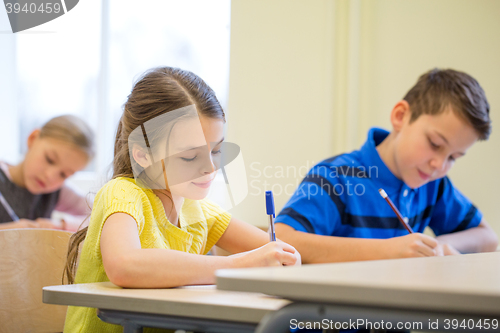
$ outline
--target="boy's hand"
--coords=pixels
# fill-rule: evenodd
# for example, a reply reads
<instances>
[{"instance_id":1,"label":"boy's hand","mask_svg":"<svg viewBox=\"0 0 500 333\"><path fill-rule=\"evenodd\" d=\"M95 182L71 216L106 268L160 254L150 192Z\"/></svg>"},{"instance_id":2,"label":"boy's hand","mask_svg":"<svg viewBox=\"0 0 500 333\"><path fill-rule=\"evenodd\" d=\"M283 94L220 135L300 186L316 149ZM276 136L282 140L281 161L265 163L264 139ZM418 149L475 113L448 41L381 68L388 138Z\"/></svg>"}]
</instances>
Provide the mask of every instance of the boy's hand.
<instances>
[{"instance_id":1,"label":"boy's hand","mask_svg":"<svg viewBox=\"0 0 500 333\"><path fill-rule=\"evenodd\" d=\"M438 248L438 244L437 240L429 236L419 233L414 233L408 235L387 239L387 249L389 254L388 258L402 258L421 257L442 255L442 249Z\"/></svg>"},{"instance_id":2,"label":"boy's hand","mask_svg":"<svg viewBox=\"0 0 500 333\"><path fill-rule=\"evenodd\" d=\"M443 256L452 255L457 255L462 254L451 245L446 243L438 243L436 250L437 250L439 254L437 255L445 255Z\"/></svg>"}]
</instances>

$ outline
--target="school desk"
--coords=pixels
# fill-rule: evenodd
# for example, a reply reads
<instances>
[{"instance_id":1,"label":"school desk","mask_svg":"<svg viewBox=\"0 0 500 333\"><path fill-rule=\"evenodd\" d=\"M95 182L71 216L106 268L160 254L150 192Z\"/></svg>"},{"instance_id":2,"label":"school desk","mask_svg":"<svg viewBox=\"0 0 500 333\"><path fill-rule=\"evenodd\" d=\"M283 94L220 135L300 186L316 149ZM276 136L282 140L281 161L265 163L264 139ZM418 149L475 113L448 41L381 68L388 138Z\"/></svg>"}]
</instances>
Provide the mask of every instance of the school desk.
<instances>
[{"instance_id":1,"label":"school desk","mask_svg":"<svg viewBox=\"0 0 500 333\"><path fill-rule=\"evenodd\" d=\"M465 326L467 330L481 332L492 332L493 323L500 321L500 252L488 253L440 257L387 260L329 264L307 265L296 267L259 268L245 269L230 269L217 271L217 288L221 290L256 292L273 295L291 300L290 304L266 316L258 327L257 333L271 333L288 332L289 327L295 328L300 323L326 323L321 328L354 328L353 321L362 324L361 320L370 321L372 326L367 328L382 329L381 320L386 323L385 328L389 328L388 321L394 330L399 322L403 325L413 325L412 330L419 329L418 322L422 323L421 330L434 331L437 323L440 330L450 331L456 324ZM489 324L490 329L484 329L485 324Z\"/></svg>"},{"instance_id":2,"label":"school desk","mask_svg":"<svg viewBox=\"0 0 500 333\"><path fill-rule=\"evenodd\" d=\"M125 333L142 332L142 327L151 327L177 329L208 332L254 332L257 325L267 313L278 309L286 305L288 301L274 297L254 293L232 292L216 290L215 286L192 286L168 289L123 289L109 282L43 287L43 303L69 305L97 308L99 317L106 322L122 325Z\"/></svg>"}]
</instances>

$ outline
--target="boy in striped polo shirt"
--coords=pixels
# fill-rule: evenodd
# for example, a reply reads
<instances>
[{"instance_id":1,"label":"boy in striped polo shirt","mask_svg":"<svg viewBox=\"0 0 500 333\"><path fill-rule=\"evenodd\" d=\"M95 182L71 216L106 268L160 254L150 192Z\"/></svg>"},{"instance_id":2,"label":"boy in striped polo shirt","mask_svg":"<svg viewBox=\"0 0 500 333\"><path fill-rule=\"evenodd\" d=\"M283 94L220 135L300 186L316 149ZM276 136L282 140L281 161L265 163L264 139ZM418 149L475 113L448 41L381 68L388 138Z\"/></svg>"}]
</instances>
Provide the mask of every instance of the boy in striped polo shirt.
<instances>
[{"instance_id":1,"label":"boy in striped polo shirt","mask_svg":"<svg viewBox=\"0 0 500 333\"><path fill-rule=\"evenodd\" d=\"M374 128L369 131L367 140L360 150L326 159L312 168L276 219L276 233L279 238L292 245L301 253L303 262L310 263L431 256L495 250L498 242L497 237L480 212L465 196L456 189L446 175L456 159L462 156L478 140L486 140L491 132L489 106L483 90L475 79L463 72L434 69L421 76L414 87L393 108L390 118L393 128L392 132ZM379 195L379 188L384 189L415 232L411 235L405 230L389 206ZM421 233L428 225L438 237L433 238Z\"/></svg>"}]
</instances>

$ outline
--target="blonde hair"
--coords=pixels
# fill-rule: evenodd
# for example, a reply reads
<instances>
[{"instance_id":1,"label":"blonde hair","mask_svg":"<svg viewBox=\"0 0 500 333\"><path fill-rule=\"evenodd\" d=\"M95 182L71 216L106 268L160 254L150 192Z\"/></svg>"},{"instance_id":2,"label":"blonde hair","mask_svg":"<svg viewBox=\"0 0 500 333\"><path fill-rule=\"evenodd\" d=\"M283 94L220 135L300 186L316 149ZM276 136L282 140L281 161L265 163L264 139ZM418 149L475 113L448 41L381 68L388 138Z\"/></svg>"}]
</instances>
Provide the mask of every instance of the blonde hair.
<instances>
[{"instance_id":1,"label":"blonde hair","mask_svg":"<svg viewBox=\"0 0 500 333\"><path fill-rule=\"evenodd\" d=\"M40 138L50 138L62 141L74 145L88 156L89 160L95 156L94 137L92 129L81 119L73 115L63 115L53 118L46 123L45 123L40 130Z\"/></svg>"},{"instance_id":2,"label":"blonde hair","mask_svg":"<svg viewBox=\"0 0 500 333\"><path fill-rule=\"evenodd\" d=\"M81 119L73 115L62 115L51 119L42 126L40 130L39 138L49 138L61 141L70 144L74 146L86 154L90 161L95 155L94 133L90 127Z\"/></svg>"}]
</instances>

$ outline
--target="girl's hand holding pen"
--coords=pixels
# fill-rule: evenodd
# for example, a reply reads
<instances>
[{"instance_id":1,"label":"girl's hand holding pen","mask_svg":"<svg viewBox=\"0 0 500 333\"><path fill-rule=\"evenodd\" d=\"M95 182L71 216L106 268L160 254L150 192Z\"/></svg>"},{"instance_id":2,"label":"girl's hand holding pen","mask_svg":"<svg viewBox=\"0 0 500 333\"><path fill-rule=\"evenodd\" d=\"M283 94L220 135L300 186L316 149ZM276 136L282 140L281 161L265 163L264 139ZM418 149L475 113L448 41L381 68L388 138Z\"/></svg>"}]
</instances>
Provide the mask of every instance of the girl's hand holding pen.
<instances>
[{"instance_id":1,"label":"girl's hand holding pen","mask_svg":"<svg viewBox=\"0 0 500 333\"><path fill-rule=\"evenodd\" d=\"M253 267L278 266L284 266L301 265L301 258L299 253L295 248L288 244L280 241L271 242L257 249L228 256L234 260L234 268Z\"/></svg>"}]
</instances>

